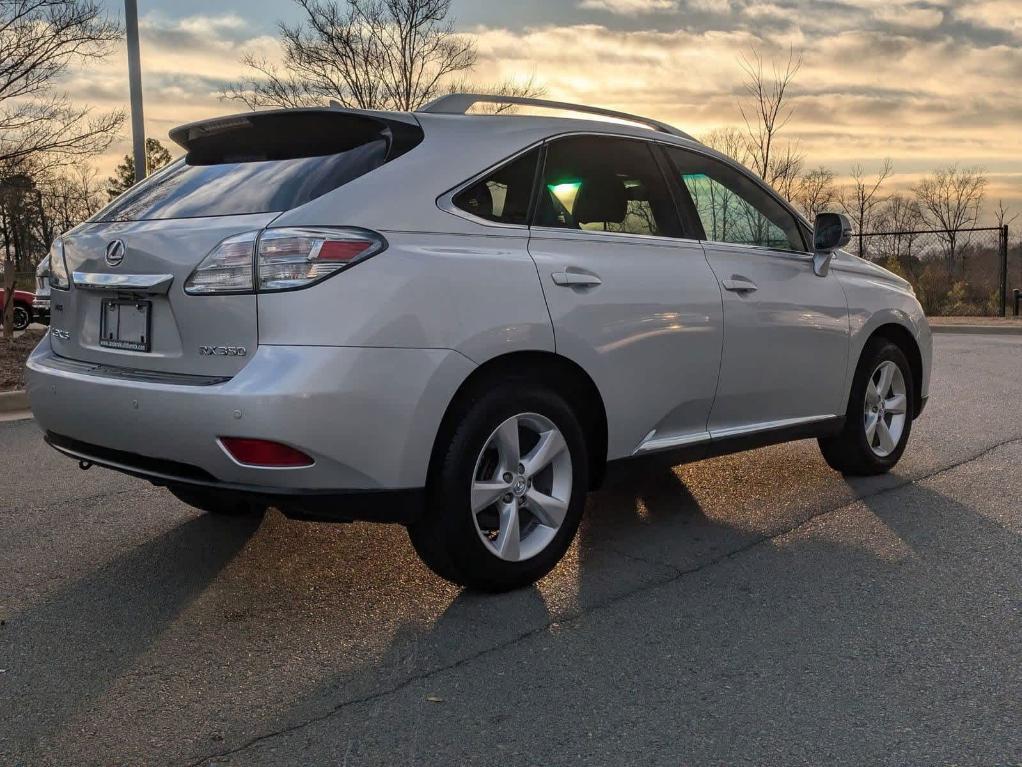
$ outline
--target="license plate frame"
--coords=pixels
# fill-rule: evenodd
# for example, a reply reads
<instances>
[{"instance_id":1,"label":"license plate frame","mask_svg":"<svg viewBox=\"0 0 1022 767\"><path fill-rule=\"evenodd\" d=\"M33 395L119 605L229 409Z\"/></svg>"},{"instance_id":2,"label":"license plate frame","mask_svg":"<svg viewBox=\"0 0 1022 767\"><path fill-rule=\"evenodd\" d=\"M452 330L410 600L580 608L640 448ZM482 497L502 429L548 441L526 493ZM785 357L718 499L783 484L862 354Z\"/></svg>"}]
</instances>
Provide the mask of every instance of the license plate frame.
<instances>
[{"instance_id":1,"label":"license plate frame","mask_svg":"<svg viewBox=\"0 0 1022 767\"><path fill-rule=\"evenodd\" d=\"M126 351L149 353L151 349L152 301L109 298L101 301L100 331L99 346Z\"/></svg>"}]
</instances>

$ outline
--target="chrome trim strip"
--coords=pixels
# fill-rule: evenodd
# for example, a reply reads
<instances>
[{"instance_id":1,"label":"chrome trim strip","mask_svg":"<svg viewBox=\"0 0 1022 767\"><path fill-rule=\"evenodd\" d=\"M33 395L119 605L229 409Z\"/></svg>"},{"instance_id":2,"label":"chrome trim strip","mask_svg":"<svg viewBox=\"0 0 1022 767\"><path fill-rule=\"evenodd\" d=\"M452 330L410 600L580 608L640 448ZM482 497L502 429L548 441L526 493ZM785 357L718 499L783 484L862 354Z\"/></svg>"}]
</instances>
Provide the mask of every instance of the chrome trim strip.
<instances>
[{"instance_id":1,"label":"chrome trim strip","mask_svg":"<svg viewBox=\"0 0 1022 767\"><path fill-rule=\"evenodd\" d=\"M710 432L713 439L722 439L736 436L740 436L793 426L804 425L836 418L835 414L828 414L806 417L792 418L752 424L724 429Z\"/></svg>"},{"instance_id":2,"label":"chrome trim strip","mask_svg":"<svg viewBox=\"0 0 1022 767\"><path fill-rule=\"evenodd\" d=\"M113 380L165 385L205 387L224 384L231 380L231 376L214 376L153 371L74 360L53 353L53 356L37 363L39 367L79 375L84 375ZM50 329L56 335L59 329Z\"/></svg>"},{"instance_id":3,"label":"chrome trim strip","mask_svg":"<svg viewBox=\"0 0 1022 767\"><path fill-rule=\"evenodd\" d=\"M797 260L803 262L812 263L813 253L806 251L798 251L775 248L747 243L733 243L711 240L702 240L703 245L708 248L743 251L747 250L753 252L773 256Z\"/></svg>"},{"instance_id":4,"label":"chrome trim strip","mask_svg":"<svg viewBox=\"0 0 1022 767\"><path fill-rule=\"evenodd\" d=\"M657 244L670 247L685 244L698 246L703 242L693 238L605 231L541 226L532 226L531 230L533 234L532 239L541 240L573 239L577 238L592 239L634 239L641 240L643 244Z\"/></svg>"},{"instance_id":5,"label":"chrome trim strip","mask_svg":"<svg viewBox=\"0 0 1022 767\"><path fill-rule=\"evenodd\" d=\"M718 430L675 436L657 438L653 430L633 451L632 455L641 455L675 448L712 442L728 438L772 431L789 427L816 423L836 418L836 415L820 415L816 416L793 418L758 423Z\"/></svg>"},{"instance_id":6,"label":"chrome trim strip","mask_svg":"<svg viewBox=\"0 0 1022 767\"><path fill-rule=\"evenodd\" d=\"M709 432L703 432L692 434L668 437L656 438L654 431L633 451L632 455L637 455L710 441L712 439Z\"/></svg>"},{"instance_id":7,"label":"chrome trim strip","mask_svg":"<svg viewBox=\"0 0 1022 767\"><path fill-rule=\"evenodd\" d=\"M73 275L73 283L78 288L85 289L121 291L135 291L156 294L167 294L175 276L168 274L128 274L88 273L75 271Z\"/></svg>"}]
</instances>

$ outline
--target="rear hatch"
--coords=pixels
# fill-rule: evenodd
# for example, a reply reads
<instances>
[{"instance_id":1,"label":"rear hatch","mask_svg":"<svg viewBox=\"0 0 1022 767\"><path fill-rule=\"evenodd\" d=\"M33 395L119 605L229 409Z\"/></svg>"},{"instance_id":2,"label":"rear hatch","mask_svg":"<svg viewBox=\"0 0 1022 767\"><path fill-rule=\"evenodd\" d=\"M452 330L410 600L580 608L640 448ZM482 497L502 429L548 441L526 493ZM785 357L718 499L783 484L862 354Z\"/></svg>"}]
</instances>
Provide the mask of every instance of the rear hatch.
<instances>
[{"instance_id":1,"label":"rear hatch","mask_svg":"<svg viewBox=\"0 0 1022 767\"><path fill-rule=\"evenodd\" d=\"M232 376L242 369L258 345L257 304L253 286L225 294L191 295L185 290L190 276L207 255L227 238L264 229L282 212L296 208L378 168L422 140L415 119L329 109L254 113L193 124L172 131L171 136L188 151L184 157L128 191L94 217L62 238L64 256L72 285L68 291L53 289L53 349L59 355L86 362L157 372L209 376Z\"/></svg>"}]
</instances>

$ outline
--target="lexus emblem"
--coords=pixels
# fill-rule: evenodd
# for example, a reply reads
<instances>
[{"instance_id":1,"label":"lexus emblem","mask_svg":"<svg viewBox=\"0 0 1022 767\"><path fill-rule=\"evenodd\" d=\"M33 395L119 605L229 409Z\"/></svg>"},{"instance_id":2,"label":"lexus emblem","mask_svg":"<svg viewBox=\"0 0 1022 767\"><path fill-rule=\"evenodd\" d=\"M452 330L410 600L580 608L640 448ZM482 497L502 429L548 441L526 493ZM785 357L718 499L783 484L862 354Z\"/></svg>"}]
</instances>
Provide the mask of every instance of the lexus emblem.
<instances>
[{"instance_id":1,"label":"lexus emblem","mask_svg":"<svg viewBox=\"0 0 1022 767\"><path fill-rule=\"evenodd\" d=\"M105 256L106 263L111 267L115 267L121 264L125 255L125 246L122 240L117 240L110 242L107 246Z\"/></svg>"}]
</instances>

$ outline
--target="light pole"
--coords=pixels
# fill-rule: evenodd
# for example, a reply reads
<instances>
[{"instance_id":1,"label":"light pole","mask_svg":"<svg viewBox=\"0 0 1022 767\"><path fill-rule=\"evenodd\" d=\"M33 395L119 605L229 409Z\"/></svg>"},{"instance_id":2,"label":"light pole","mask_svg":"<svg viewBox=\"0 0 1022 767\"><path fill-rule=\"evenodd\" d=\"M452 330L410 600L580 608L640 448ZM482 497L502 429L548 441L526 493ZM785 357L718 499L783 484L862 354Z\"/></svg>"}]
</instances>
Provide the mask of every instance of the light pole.
<instances>
[{"instance_id":1,"label":"light pole","mask_svg":"<svg viewBox=\"0 0 1022 767\"><path fill-rule=\"evenodd\" d=\"M146 178L147 170L140 62L140 51L136 0L125 0L125 14L127 41L133 149L136 183Z\"/></svg>"}]
</instances>

